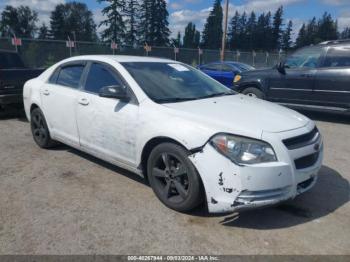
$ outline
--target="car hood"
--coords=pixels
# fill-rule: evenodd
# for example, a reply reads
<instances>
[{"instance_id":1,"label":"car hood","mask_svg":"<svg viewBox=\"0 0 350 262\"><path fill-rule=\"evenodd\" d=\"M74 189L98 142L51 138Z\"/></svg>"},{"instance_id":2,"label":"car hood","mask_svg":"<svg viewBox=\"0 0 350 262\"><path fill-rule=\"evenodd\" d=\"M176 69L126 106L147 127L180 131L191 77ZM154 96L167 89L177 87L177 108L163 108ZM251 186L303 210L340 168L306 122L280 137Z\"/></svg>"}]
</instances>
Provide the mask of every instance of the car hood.
<instances>
[{"instance_id":1,"label":"car hood","mask_svg":"<svg viewBox=\"0 0 350 262\"><path fill-rule=\"evenodd\" d=\"M243 76L265 76L272 75L270 74L276 70L277 69L271 68L268 68L264 69L258 69L254 70L244 71L240 73Z\"/></svg>"},{"instance_id":2,"label":"car hood","mask_svg":"<svg viewBox=\"0 0 350 262\"><path fill-rule=\"evenodd\" d=\"M175 103L163 104L167 107L171 109L172 113L182 118L190 121L199 128L209 130L215 133L224 132L253 137L261 139L262 132L281 132L296 129L307 125L310 120L306 117L294 111L279 105L258 99L238 94L229 96Z\"/></svg>"}]
</instances>

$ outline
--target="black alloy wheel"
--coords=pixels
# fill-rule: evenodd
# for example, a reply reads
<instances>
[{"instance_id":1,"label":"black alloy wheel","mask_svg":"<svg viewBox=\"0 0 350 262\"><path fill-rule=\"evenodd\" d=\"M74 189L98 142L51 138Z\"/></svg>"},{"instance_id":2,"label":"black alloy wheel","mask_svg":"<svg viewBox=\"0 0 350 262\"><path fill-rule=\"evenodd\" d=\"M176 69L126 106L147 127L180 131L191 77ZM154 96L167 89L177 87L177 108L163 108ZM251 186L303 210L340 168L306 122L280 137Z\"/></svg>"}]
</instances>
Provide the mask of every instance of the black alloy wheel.
<instances>
[{"instance_id":1,"label":"black alloy wheel","mask_svg":"<svg viewBox=\"0 0 350 262\"><path fill-rule=\"evenodd\" d=\"M30 120L31 125L31 129L34 140L39 147L44 148L49 148L55 145L55 141L51 139L49 131L45 118L43 114L39 108L36 108L32 110L31 115L31 122Z\"/></svg>"},{"instance_id":2,"label":"black alloy wheel","mask_svg":"<svg viewBox=\"0 0 350 262\"><path fill-rule=\"evenodd\" d=\"M187 211L197 206L202 199L201 196L201 185L199 177L185 150L181 147L175 144L165 143L156 147L151 154L148 163L148 175L150 183L156 195L166 206L179 211Z\"/></svg>"}]
</instances>

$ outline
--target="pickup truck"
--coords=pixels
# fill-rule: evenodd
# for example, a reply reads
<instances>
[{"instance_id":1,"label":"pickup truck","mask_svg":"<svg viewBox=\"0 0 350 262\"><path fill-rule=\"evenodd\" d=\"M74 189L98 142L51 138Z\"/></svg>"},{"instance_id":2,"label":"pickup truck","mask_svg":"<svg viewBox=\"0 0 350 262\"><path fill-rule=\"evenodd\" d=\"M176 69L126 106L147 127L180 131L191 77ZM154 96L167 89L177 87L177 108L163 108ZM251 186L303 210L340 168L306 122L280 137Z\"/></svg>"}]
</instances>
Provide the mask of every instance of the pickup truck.
<instances>
[{"instance_id":1,"label":"pickup truck","mask_svg":"<svg viewBox=\"0 0 350 262\"><path fill-rule=\"evenodd\" d=\"M18 53L14 52L0 50L0 109L4 109L6 107L14 105L23 105L23 86L26 81L36 77L42 73L45 69L31 69L26 67Z\"/></svg>"}]
</instances>

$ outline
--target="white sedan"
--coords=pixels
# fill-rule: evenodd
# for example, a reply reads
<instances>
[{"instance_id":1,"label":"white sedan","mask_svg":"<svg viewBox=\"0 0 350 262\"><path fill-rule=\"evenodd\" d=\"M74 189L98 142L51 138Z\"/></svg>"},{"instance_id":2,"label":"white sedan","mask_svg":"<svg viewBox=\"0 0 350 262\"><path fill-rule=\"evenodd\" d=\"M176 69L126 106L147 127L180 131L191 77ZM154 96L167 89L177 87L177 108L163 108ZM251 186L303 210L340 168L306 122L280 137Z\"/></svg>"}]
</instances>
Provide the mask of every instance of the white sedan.
<instances>
[{"instance_id":1,"label":"white sedan","mask_svg":"<svg viewBox=\"0 0 350 262\"><path fill-rule=\"evenodd\" d=\"M239 211L245 209L276 204L294 197L310 189L316 182L323 156L322 138L314 122L299 113L275 104L235 93L199 71L187 65L170 60L154 58L123 56L79 56L61 61L48 69L38 77L26 82L23 95L26 114L30 122L34 140L41 148L53 147L58 141L83 151L145 177L149 182L156 195L166 206L179 211L187 211L206 201L209 211L214 213Z\"/></svg>"}]
</instances>

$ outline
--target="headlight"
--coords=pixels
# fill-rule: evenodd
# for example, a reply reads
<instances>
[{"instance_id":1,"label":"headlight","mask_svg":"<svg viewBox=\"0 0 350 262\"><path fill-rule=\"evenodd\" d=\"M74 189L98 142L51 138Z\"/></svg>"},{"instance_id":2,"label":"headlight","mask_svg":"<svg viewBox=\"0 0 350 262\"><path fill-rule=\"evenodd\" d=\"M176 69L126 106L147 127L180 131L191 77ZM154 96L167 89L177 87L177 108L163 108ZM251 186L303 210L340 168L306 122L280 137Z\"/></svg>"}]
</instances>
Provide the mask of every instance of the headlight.
<instances>
[{"instance_id":1,"label":"headlight","mask_svg":"<svg viewBox=\"0 0 350 262\"><path fill-rule=\"evenodd\" d=\"M235 83L241 80L242 76L241 78L241 75L236 75L234 78L234 83Z\"/></svg>"},{"instance_id":2,"label":"headlight","mask_svg":"<svg viewBox=\"0 0 350 262\"><path fill-rule=\"evenodd\" d=\"M272 147L267 143L262 141L241 137L232 135L220 134L211 139L210 144L220 153L227 157L235 163L238 164L253 164L278 161L277 160L275 153Z\"/></svg>"}]
</instances>

